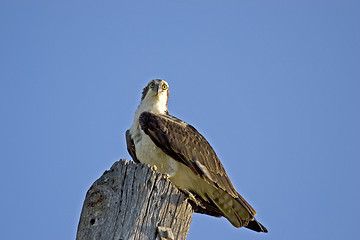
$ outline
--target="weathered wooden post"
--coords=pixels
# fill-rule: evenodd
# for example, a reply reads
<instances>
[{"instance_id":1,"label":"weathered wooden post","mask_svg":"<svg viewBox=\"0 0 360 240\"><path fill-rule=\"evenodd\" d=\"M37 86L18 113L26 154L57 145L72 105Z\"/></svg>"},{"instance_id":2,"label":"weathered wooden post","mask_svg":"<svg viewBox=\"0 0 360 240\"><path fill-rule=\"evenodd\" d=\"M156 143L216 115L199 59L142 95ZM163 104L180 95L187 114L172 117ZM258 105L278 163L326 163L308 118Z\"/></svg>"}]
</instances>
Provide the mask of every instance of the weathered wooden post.
<instances>
[{"instance_id":1,"label":"weathered wooden post","mask_svg":"<svg viewBox=\"0 0 360 240\"><path fill-rule=\"evenodd\" d=\"M193 209L186 199L185 194L180 191L163 175L154 171L146 165L121 160L114 163L110 170L105 172L91 187L88 191L83 206L77 232L76 240L136 240L175 239L177 240L186 239L190 225L193 213Z\"/></svg>"}]
</instances>

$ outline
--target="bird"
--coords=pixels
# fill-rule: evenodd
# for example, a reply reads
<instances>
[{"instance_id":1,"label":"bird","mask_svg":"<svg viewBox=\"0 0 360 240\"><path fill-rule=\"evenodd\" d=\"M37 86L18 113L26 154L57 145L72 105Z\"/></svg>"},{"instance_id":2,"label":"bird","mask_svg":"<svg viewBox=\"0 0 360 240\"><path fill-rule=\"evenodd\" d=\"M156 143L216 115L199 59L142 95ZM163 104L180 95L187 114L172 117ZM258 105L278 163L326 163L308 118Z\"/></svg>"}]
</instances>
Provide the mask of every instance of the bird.
<instances>
[{"instance_id":1,"label":"bird","mask_svg":"<svg viewBox=\"0 0 360 240\"><path fill-rule=\"evenodd\" d=\"M169 97L169 84L165 81L161 79L152 79L143 90L140 103L136 111L132 126L126 132L126 139L127 149L130 155L135 162L149 165L155 170L163 174L178 188L188 194L194 208L195 212L217 217L225 217L236 228L244 227L257 232L269 232L260 222L255 219L256 212L244 198L236 191L216 153L207 140L191 125L169 114L167 106Z\"/></svg>"}]
</instances>

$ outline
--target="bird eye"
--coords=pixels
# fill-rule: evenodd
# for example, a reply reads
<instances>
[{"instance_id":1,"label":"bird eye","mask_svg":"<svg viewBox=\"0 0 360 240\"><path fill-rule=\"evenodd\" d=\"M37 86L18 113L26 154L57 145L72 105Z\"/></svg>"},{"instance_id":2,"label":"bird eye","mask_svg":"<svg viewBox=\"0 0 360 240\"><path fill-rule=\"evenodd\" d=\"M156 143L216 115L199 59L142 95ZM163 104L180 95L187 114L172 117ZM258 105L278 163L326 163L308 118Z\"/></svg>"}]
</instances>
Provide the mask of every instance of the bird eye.
<instances>
[{"instance_id":1,"label":"bird eye","mask_svg":"<svg viewBox=\"0 0 360 240\"><path fill-rule=\"evenodd\" d=\"M155 85L154 81L153 83L152 81L149 85L150 88L153 88Z\"/></svg>"},{"instance_id":2,"label":"bird eye","mask_svg":"<svg viewBox=\"0 0 360 240\"><path fill-rule=\"evenodd\" d=\"M162 87L163 90L166 90L167 89L167 85L165 84L163 84Z\"/></svg>"}]
</instances>

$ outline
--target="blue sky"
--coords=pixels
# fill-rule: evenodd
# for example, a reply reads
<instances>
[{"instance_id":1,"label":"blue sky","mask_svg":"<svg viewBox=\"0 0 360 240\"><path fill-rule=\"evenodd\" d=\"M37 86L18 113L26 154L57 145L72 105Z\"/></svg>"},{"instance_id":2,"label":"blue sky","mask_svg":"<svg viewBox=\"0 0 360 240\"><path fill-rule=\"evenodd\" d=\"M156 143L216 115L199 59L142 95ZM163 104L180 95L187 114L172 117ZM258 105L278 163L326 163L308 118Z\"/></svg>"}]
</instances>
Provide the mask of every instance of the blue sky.
<instances>
[{"instance_id":1,"label":"blue sky","mask_svg":"<svg viewBox=\"0 0 360 240\"><path fill-rule=\"evenodd\" d=\"M153 78L162 78L170 84L169 112L192 124L207 138L217 152L236 188L258 212L257 218L269 229L269 234L260 234L244 229L235 229L224 219L194 214L188 239L357 239L360 209L360 124L360 3L356 1L216 1L202 0L92 1L14 1L0 0L0 122L1 198L0 239L74 239L82 205L86 192L93 182L119 158L130 158L126 149L124 133L130 126L144 86Z\"/></svg>"}]
</instances>

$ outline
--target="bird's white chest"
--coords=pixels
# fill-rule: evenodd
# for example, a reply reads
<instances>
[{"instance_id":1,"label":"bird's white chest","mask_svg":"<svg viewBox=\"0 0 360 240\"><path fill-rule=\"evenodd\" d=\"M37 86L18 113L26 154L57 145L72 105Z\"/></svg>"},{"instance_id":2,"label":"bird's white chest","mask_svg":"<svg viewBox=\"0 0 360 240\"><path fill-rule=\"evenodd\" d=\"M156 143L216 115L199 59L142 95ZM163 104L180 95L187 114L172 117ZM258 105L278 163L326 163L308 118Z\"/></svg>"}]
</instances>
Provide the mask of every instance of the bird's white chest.
<instances>
[{"instance_id":1,"label":"bird's white chest","mask_svg":"<svg viewBox=\"0 0 360 240\"><path fill-rule=\"evenodd\" d=\"M139 134L142 136L138 142L135 142L136 156L140 162L153 166L155 165L158 171L164 174L168 174L170 177L175 175L178 169L179 163L170 157L166 154L158 147L154 143L149 136L145 134L142 130L139 129Z\"/></svg>"}]
</instances>

